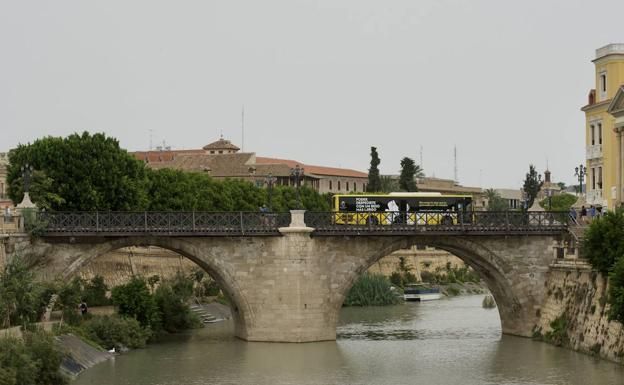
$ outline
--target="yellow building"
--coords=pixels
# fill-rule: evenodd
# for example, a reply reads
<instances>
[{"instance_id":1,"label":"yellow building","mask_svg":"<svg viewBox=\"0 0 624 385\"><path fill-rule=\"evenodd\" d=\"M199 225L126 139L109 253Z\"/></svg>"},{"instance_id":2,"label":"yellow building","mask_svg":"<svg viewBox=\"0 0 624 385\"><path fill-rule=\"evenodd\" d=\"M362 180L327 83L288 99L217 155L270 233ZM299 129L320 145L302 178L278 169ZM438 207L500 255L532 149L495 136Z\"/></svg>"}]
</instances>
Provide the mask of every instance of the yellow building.
<instances>
[{"instance_id":1,"label":"yellow building","mask_svg":"<svg viewBox=\"0 0 624 385\"><path fill-rule=\"evenodd\" d=\"M621 174L623 170L619 170L621 154L621 135L615 132L615 117L608 112L616 107L610 108L616 94L624 83L624 44L611 44L596 50L596 57L593 61L595 65L595 74L596 88L590 91L587 105L582 108L586 116L586 165L587 169L586 182L586 200L589 205L605 206L612 210L622 200Z\"/></svg>"}]
</instances>

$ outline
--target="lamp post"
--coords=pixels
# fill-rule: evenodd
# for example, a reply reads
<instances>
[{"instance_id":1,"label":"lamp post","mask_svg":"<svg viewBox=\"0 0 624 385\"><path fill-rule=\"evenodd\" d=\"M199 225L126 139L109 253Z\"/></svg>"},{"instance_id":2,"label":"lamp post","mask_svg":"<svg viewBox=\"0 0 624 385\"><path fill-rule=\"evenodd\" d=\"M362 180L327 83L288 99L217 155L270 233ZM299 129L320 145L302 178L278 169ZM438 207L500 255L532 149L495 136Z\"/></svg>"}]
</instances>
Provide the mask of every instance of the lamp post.
<instances>
[{"instance_id":1,"label":"lamp post","mask_svg":"<svg viewBox=\"0 0 624 385\"><path fill-rule=\"evenodd\" d=\"M546 194L548 198L548 207L549 211L552 210L552 204L551 199L554 191L552 189L548 188L546 189L545 190Z\"/></svg>"},{"instance_id":2,"label":"lamp post","mask_svg":"<svg viewBox=\"0 0 624 385\"><path fill-rule=\"evenodd\" d=\"M265 178L265 183L267 187L268 193L268 208L269 212L272 212L272 190L274 185L277 181L277 178L271 175L273 174L269 173Z\"/></svg>"},{"instance_id":3,"label":"lamp post","mask_svg":"<svg viewBox=\"0 0 624 385\"><path fill-rule=\"evenodd\" d=\"M303 207L301 200L300 191L301 180L303 179L304 175L304 169L298 165L296 165L296 167L292 169L291 170L291 178L294 180L296 188L297 195L298 209L302 209Z\"/></svg>"},{"instance_id":4,"label":"lamp post","mask_svg":"<svg viewBox=\"0 0 624 385\"><path fill-rule=\"evenodd\" d=\"M577 167L575 167L575 173L574 175L578 177L579 185L579 195L582 195L583 189L582 189L584 177L585 177L587 169L584 165L581 164Z\"/></svg>"}]
</instances>

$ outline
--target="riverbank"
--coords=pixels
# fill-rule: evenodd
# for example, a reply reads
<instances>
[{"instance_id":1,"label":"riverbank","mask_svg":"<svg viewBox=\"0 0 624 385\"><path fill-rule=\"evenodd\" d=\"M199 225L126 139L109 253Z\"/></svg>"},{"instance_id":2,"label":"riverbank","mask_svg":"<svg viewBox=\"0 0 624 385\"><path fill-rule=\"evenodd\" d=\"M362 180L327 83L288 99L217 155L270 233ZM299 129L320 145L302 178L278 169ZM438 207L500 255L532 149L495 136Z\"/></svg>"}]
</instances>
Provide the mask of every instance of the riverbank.
<instances>
[{"instance_id":1,"label":"riverbank","mask_svg":"<svg viewBox=\"0 0 624 385\"><path fill-rule=\"evenodd\" d=\"M622 364L624 363L624 326L618 322L609 320L608 315L607 292L608 288L607 281L603 275L591 269L589 265L579 261L571 265L558 264L552 265L547 280L547 294L541 310L540 318L534 329L534 338L559 346L599 357Z\"/></svg>"}]
</instances>

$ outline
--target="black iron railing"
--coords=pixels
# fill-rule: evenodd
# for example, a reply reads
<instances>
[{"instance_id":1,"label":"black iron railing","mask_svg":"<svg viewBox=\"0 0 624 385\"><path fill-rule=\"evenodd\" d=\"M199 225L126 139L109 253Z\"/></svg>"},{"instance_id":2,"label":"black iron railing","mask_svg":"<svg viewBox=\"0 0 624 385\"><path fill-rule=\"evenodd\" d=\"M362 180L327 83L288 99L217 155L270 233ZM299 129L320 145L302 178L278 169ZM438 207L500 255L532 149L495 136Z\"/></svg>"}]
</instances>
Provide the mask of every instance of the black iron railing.
<instances>
[{"instance_id":1,"label":"black iron railing","mask_svg":"<svg viewBox=\"0 0 624 385\"><path fill-rule=\"evenodd\" d=\"M437 211L421 212L416 213L400 212L367 213L359 212L305 212L305 224L315 229L314 234L321 235L346 234L360 235L373 234L399 234L420 233L435 234L433 233L482 234L555 233L567 231L569 216L568 212L516 212L510 211L494 212L488 211L466 212L441 212Z\"/></svg>"},{"instance_id":2,"label":"black iron railing","mask_svg":"<svg viewBox=\"0 0 624 385\"><path fill-rule=\"evenodd\" d=\"M262 235L280 235L278 228L290 225L290 213L238 212L40 212L37 217L43 228L42 235L48 236L61 235L101 235L105 236L128 235L204 235L227 236Z\"/></svg>"}]
</instances>

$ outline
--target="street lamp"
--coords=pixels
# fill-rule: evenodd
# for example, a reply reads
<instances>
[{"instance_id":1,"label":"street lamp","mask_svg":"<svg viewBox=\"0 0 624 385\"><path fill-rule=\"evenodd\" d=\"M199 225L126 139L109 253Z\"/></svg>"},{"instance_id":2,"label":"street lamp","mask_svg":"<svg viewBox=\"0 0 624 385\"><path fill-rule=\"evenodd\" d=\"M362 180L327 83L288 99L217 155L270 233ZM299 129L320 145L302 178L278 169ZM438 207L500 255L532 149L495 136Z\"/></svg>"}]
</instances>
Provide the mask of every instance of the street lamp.
<instances>
[{"instance_id":1,"label":"street lamp","mask_svg":"<svg viewBox=\"0 0 624 385\"><path fill-rule=\"evenodd\" d=\"M297 195L298 209L302 209L303 206L301 201L300 190L301 180L303 179L304 175L304 169L298 165L296 165L296 167L292 169L291 170L291 178L294 180L296 188Z\"/></svg>"},{"instance_id":2,"label":"street lamp","mask_svg":"<svg viewBox=\"0 0 624 385\"><path fill-rule=\"evenodd\" d=\"M548 207L549 211L552 210L552 204L551 199L554 192L554 190L550 188L546 188L548 189L545 189L546 194L548 198Z\"/></svg>"},{"instance_id":3,"label":"street lamp","mask_svg":"<svg viewBox=\"0 0 624 385\"><path fill-rule=\"evenodd\" d=\"M23 184L23 190L25 194L29 192L31 177L34 170L33 166L32 166L27 163L21 167L22 180Z\"/></svg>"},{"instance_id":4,"label":"street lamp","mask_svg":"<svg viewBox=\"0 0 624 385\"><path fill-rule=\"evenodd\" d=\"M268 211L271 212L272 210L272 193L273 185L277 182L277 178L271 175L273 174L269 173L265 178L265 184L267 185L268 195Z\"/></svg>"},{"instance_id":5,"label":"street lamp","mask_svg":"<svg viewBox=\"0 0 624 385\"><path fill-rule=\"evenodd\" d=\"M579 195L582 195L583 189L582 190L583 182L587 170L585 166L581 164L577 167L575 167L575 173L574 175L578 177L579 185Z\"/></svg>"}]
</instances>

